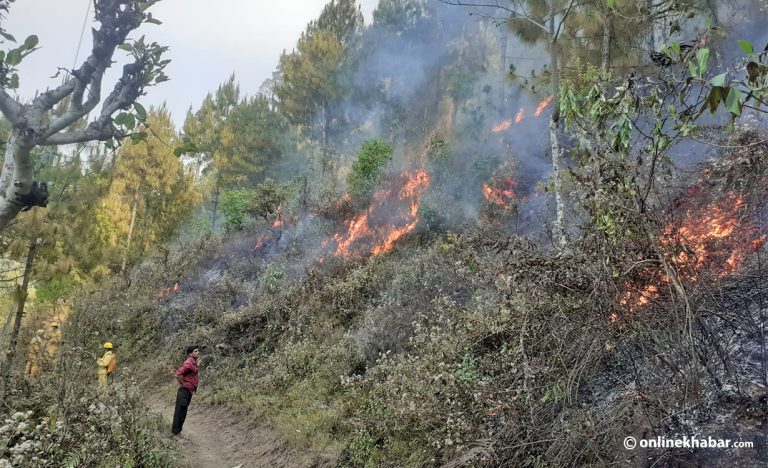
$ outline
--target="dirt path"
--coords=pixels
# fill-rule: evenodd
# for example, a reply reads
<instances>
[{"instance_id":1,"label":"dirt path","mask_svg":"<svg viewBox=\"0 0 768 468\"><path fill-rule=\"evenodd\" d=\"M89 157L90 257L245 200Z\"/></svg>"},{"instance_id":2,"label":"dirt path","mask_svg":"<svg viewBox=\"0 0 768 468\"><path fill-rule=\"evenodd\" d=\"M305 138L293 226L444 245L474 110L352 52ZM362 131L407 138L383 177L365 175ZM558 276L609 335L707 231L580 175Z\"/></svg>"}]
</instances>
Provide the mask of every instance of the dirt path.
<instances>
[{"instance_id":1,"label":"dirt path","mask_svg":"<svg viewBox=\"0 0 768 468\"><path fill-rule=\"evenodd\" d=\"M193 398L179 442L182 453L179 468L240 468L263 467L300 467L329 466L287 446L274 431L248 422L244 418L225 408L197 404ZM151 409L161 414L168 424L169 432L174 410L173 395L167 398L155 397L148 403Z\"/></svg>"}]
</instances>

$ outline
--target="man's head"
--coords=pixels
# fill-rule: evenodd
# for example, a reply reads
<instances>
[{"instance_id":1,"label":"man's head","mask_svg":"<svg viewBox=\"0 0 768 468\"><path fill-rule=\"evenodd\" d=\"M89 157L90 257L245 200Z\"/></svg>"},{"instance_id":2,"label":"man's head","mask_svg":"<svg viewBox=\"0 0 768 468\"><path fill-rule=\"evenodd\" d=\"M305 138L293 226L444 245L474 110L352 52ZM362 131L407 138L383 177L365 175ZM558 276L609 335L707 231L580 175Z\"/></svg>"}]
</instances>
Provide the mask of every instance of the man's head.
<instances>
[{"instance_id":1,"label":"man's head","mask_svg":"<svg viewBox=\"0 0 768 468\"><path fill-rule=\"evenodd\" d=\"M196 359L199 357L200 351L200 347L197 345L191 345L187 347L187 356L190 356Z\"/></svg>"},{"instance_id":2,"label":"man's head","mask_svg":"<svg viewBox=\"0 0 768 468\"><path fill-rule=\"evenodd\" d=\"M56 321L52 321L54 322L51 322L50 326L55 329L59 327L59 323Z\"/></svg>"}]
</instances>

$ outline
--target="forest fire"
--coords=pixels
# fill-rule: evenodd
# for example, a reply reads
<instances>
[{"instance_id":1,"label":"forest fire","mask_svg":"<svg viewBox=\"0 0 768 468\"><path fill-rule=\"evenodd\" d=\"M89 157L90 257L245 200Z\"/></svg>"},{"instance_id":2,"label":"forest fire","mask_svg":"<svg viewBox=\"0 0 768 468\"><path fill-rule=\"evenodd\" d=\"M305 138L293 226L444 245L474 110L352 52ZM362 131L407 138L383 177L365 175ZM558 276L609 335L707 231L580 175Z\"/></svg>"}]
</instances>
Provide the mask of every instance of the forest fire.
<instances>
[{"instance_id":1,"label":"forest fire","mask_svg":"<svg viewBox=\"0 0 768 468\"><path fill-rule=\"evenodd\" d=\"M549 96L543 100L539 103L536 110L534 114L537 117L541 116L541 115L546 108L550 105L553 99L553 96Z\"/></svg>"},{"instance_id":2,"label":"forest fire","mask_svg":"<svg viewBox=\"0 0 768 468\"><path fill-rule=\"evenodd\" d=\"M513 119L508 119L493 127L492 132L497 133L504 131L511 127L512 123L517 124L521 123L525 118L525 108L521 107ZM539 103L534 113L535 117L540 117L544 110L551 104L553 97L549 96Z\"/></svg>"},{"instance_id":3,"label":"forest fire","mask_svg":"<svg viewBox=\"0 0 768 468\"><path fill-rule=\"evenodd\" d=\"M498 133L507 129L511 126L512 122L510 119L506 119L508 120L505 120L501 123L495 126L492 130L493 133Z\"/></svg>"},{"instance_id":4,"label":"forest fire","mask_svg":"<svg viewBox=\"0 0 768 468\"><path fill-rule=\"evenodd\" d=\"M745 223L743 214L747 203L731 191L725 198L719 201L696 205L696 196L686 200L687 207L678 222L668 224L660 238L660 244L666 251L668 257L682 279L687 282L699 282L705 272L715 277L724 277L735 273L745 261L748 254L761 246L765 237L754 228ZM625 287L626 291L619 303L633 311L648 304L659 295L659 287L651 284L640 287L630 284ZM664 274L657 271L658 283L669 284L669 278ZM690 189L689 195L699 194L699 189Z\"/></svg>"},{"instance_id":5,"label":"forest fire","mask_svg":"<svg viewBox=\"0 0 768 468\"><path fill-rule=\"evenodd\" d=\"M523 120L524 116L524 108L521 108L516 115L514 121L517 125L518 124Z\"/></svg>"},{"instance_id":6,"label":"forest fire","mask_svg":"<svg viewBox=\"0 0 768 468\"><path fill-rule=\"evenodd\" d=\"M160 299L166 297L175 292L179 291L180 287L180 282L176 281L173 286L167 288L160 291L156 297L158 299Z\"/></svg>"},{"instance_id":7,"label":"forest fire","mask_svg":"<svg viewBox=\"0 0 768 468\"><path fill-rule=\"evenodd\" d=\"M482 182L482 191L483 195L489 202L504 208L509 209L511 206L511 201L518 197L514 190L517 188L517 181L512 178L506 178L504 179L492 181L491 186Z\"/></svg>"},{"instance_id":8,"label":"forest fire","mask_svg":"<svg viewBox=\"0 0 768 468\"><path fill-rule=\"evenodd\" d=\"M418 212L420 199L429 184L430 178L424 169L413 171L404 171L399 178L386 186L374 194L372 203L365 212L357 215L347 223L344 231L337 233L334 237L337 246L335 252L336 256L348 257L352 255L353 245L364 242L367 246L372 244L370 252L374 255L385 253L391 250L399 239L416 228L419 220Z\"/></svg>"}]
</instances>

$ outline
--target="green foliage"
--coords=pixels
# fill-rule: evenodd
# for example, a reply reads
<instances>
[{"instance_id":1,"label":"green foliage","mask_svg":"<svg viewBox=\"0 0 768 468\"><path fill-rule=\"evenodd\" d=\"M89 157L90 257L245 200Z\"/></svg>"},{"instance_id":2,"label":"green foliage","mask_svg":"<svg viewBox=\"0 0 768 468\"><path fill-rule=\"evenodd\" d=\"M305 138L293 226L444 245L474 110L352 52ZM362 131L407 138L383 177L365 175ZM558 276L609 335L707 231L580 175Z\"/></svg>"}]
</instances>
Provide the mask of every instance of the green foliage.
<instances>
[{"instance_id":1,"label":"green foliage","mask_svg":"<svg viewBox=\"0 0 768 468\"><path fill-rule=\"evenodd\" d=\"M477 74L466 70L458 70L449 77L447 86L447 90L454 99L458 102L465 102L473 93L475 84L478 78Z\"/></svg>"},{"instance_id":2,"label":"green foliage","mask_svg":"<svg viewBox=\"0 0 768 468\"><path fill-rule=\"evenodd\" d=\"M349 192L353 199L358 201L367 199L374 191L378 183L383 170L386 165L392 158L393 150L392 146L380 139L373 139L363 143L353 164L352 169L348 176Z\"/></svg>"},{"instance_id":3,"label":"green foliage","mask_svg":"<svg viewBox=\"0 0 768 468\"><path fill-rule=\"evenodd\" d=\"M281 183L268 178L263 182L259 183L254 190L250 204L247 210L249 214L255 217L262 217L266 219L270 216L277 215L285 203L292 192L290 184Z\"/></svg>"},{"instance_id":4,"label":"green foliage","mask_svg":"<svg viewBox=\"0 0 768 468\"><path fill-rule=\"evenodd\" d=\"M36 300L42 303L53 303L69 296L74 292L77 287L83 285L83 280L76 273L72 273L62 277L56 277L48 281L43 282L36 287L35 292L35 296Z\"/></svg>"},{"instance_id":5,"label":"green foliage","mask_svg":"<svg viewBox=\"0 0 768 468\"><path fill-rule=\"evenodd\" d=\"M284 265L271 265L264 271L265 283L266 287L269 292L274 293L278 292L282 286L284 281L286 277L286 270Z\"/></svg>"},{"instance_id":6,"label":"green foliage","mask_svg":"<svg viewBox=\"0 0 768 468\"><path fill-rule=\"evenodd\" d=\"M251 206L253 195L251 191L241 190L225 191L222 197L221 208L225 218L225 226L228 231L241 231L244 229L249 206Z\"/></svg>"},{"instance_id":7,"label":"green foliage","mask_svg":"<svg viewBox=\"0 0 768 468\"><path fill-rule=\"evenodd\" d=\"M106 392L94 389L91 381L76 380L69 377L68 394L63 404L50 396L61 395L51 379L36 384L23 382L13 392L9 407L4 407L0 414L4 422L0 426L0 466L26 466L33 467L56 466L68 467L83 466L141 466L161 468L172 466L175 461L175 455L170 438L159 435L167 430L160 418L149 414L143 396L134 382L114 385Z\"/></svg>"}]
</instances>

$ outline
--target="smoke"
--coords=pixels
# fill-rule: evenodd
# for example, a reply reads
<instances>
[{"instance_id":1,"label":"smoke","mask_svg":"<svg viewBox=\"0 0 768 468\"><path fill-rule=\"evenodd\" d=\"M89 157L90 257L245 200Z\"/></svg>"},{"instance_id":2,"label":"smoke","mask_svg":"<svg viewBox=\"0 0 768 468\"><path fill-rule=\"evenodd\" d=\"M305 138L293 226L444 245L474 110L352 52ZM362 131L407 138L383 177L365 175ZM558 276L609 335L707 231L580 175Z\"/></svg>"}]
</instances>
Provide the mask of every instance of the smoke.
<instances>
[{"instance_id":1,"label":"smoke","mask_svg":"<svg viewBox=\"0 0 768 468\"><path fill-rule=\"evenodd\" d=\"M310 165L304 155L280 166L281 174L299 174L313 180L314 198L326 207L312 217L305 211L295 223L288 223L256 250L269 255L292 249L314 259L336 254L340 239L349 239L348 229L365 216L366 229L377 233L410 225L411 201L402 204L394 194L403 172L425 170L429 176L429 186L417 197L419 229L460 231L478 223L492 222L515 233L544 237L552 211L551 197L540 189L551 174L548 131L547 52L541 47L524 43L489 20L469 15L466 9L435 2L424 3L425 14L388 23L376 22L364 31L343 96L333 107L329 136L330 148L305 147L301 150L314 155ZM396 148L377 197L391 199L385 203L375 200L362 212L343 202L344 179L363 141L382 137ZM722 29L730 33L712 44L715 67L723 67L740 54L734 35L741 34L759 44L768 41L768 32L762 27L765 14L750 16L754 1L719 6L718 15ZM705 143L688 141L671 149L670 155L680 168L687 168L715 154ZM502 203L482 191L485 186L501 194L510 180L514 179L514 196ZM692 23L670 41L694 37L704 23ZM702 117L702 123L720 128L724 122L723 117ZM360 250L370 254L372 239L360 243ZM563 142L568 165L569 141ZM318 116L317 127L321 127L326 116ZM348 244L351 252L356 249L354 240ZM500 57L506 40L506 58ZM324 163L332 168L326 173Z\"/></svg>"}]
</instances>

